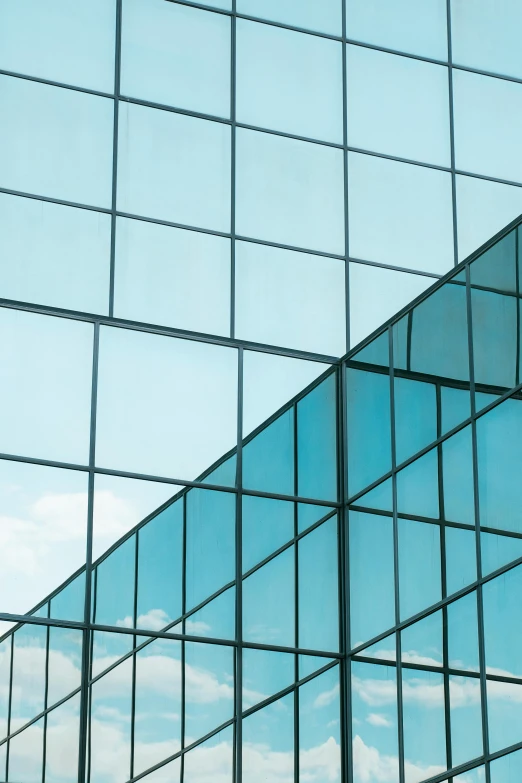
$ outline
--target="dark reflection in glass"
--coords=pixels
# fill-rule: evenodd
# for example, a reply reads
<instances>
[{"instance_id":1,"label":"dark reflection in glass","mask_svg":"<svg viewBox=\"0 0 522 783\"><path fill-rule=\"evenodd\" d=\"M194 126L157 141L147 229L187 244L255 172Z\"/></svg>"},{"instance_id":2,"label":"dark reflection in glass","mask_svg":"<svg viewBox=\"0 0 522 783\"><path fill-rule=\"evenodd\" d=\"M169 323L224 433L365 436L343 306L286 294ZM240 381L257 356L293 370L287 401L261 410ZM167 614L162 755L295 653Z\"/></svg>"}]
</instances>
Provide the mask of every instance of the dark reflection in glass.
<instances>
[{"instance_id":1,"label":"dark reflection in glass","mask_svg":"<svg viewBox=\"0 0 522 783\"><path fill-rule=\"evenodd\" d=\"M244 580L243 585L243 629L244 639L248 641L274 645L295 646L295 576L294 547L290 547Z\"/></svg>"},{"instance_id":2,"label":"dark reflection in glass","mask_svg":"<svg viewBox=\"0 0 522 783\"><path fill-rule=\"evenodd\" d=\"M298 587L298 646L305 649L315 649L329 651L337 651L339 647L339 620L338 597L339 593L338 574L337 529L337 517L335 516L324 523L318 528L301 539L298 544L298 566L299 570Z\"/></svg>"},{"instance_id":3,"label":"dark reflection in glass","mask_svg":"<svg viewBox=\"0 0 522 783\"><path fill-rule=\"evenodd\" d=\"M401 619L405 619L427 608L441 599L440 532L439 526L405 519L398 519L399 543L399 591L400 597Z\"/></svg>"},{"instance_id":4,"label":"dark reflection in glass","mask_svg":"<svg viewBox=\"0 0 522 783\"><path fill-rule=\"evenodd\" d=\"M242 545L243 549L242 560L243 573L247 571L289 541L294 537L294 503L255 496L243 496L242 503Z\"/></svg>"},{"instance_id":5,"label":"dark reflection in glass","mask_svg":"<svg viewBox=\"0 0 522 783\"><path fill-rule=\"evenodd\" d=\"M185 735L185 745L189 745L232 717L234 710L234 649L221 645L209 645L186 642L185 647L185 708L186 712Z\"/></svg>"},{"instance_id":6,"label":"dark reflection in glass","mask_svg":"<svg viewBox=\"0 0 522 783\"><path fill-rule=\"evenodd\" d=\"M297 473L298 495L321 500L335 500L337 496L337 430L336 397L337 392L336 375L332 374L315 389L304 397L297 405Z\"/></svg>"},{"instance_id":7,"label":"dark reflection in glass","mask_svg":"<svg viewBox=\"0 0 522 783\"><path fill-rule=\"evenodd\" d=\"M292 693L260 710L243 720L243 738L242 757L243 775L246 780L264 779L271 780L275 762L279 761L280 767L289 778L293 780L294 760L294 694Z\"/></svg>"},{"instance_id":8,"label":"dark reflection in glass","mask_svg":"<svg viewBox=\"0 0 522 783\"><path fill-rule=\"evenodd\" d=\"M265 492L294 495L294 409L292 408L280 416L271 424L262 430L243 447L243 483L245 487Z\"/></svg>"}]
</instances>

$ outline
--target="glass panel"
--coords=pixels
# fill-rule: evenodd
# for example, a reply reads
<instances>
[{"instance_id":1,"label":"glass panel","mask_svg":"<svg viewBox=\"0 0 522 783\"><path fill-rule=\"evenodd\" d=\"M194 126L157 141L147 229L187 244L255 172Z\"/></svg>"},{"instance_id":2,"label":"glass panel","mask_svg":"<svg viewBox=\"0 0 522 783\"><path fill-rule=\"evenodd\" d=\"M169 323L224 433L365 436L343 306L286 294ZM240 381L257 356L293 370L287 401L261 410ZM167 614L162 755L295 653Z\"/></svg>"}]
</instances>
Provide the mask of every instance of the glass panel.
<instances>
[{"instance_id":1,"label":"glass panel","mask_svg":"<svg viewBox=\"0 0 522 783\"><path fill-rule=\"evenodd\" d=\"M244 580L243 585L243 634L246 641L275 645L295 647L295 578L294 547L290 547Z\"/></svg>"},{"instance_id":2,"label":"glass panel","mask_svg":"<svg viewBox=\"0 0 522 783\"><path fill-rule=\"evenodd\" d=\"M335 500L337 496L337 393L336 374L332 374L312 391L307 394L297 405L297 471L298 495L321 500Z\"/></svg>"},{"instance_id":3,"label":"glass panel","mask_svg":"<svg viewBox=\"0 0 522 783\"><path fill-rule=\"evenodd\" d=\"M287 780L293 780L294 760L294 694L292 693L260 710L243 720L243 737L242 758L243 776L245 780L269 780L273 778L274 761L278 760L280 766L283 770Z\"/></svg>"},{"instance_id":4,"label":"glass panel","mask_svg":"<svg viewBox=\"0 0 522 783\"><path fill-rule=\"evenodd\" d=\"M242 496L242 549L242 568L245 573L289 541L294 538L294 504L290 502L252 496Z\"/></svg>"},{"instance_id":5,"label":"glass panel","mask_svg":"<svg viewBox=\"0 0 522 783\"><path fill-rule=\"evenodd\" d=\"M321 4L314 0L267 0L237 0L237 12L243 14L272 20L297 27L305 28L335 35L341 35L342 17L342 0L321 0Z\"/></svg>"},{"instance_id":6,"label":"glass panel","mask_svg":"<svg viewBox=\"0 0 522 783\"><path fill-rule=\"evenodd\" d=\"M520 594L522 587L522 568L519 566L488 582L483 587L485 648L487 671L492 674L498 674L509 677L522 677L522 666L519 653L522 636L522 606L520 602Z\"/></svg>"},{"instance_id":7,"label":"glass panel","mask_svg":"<svg viewBox=\"0 0 522 783\"><path fill-rule=\"evenodd\" d=\"M299 570L298 593L298 647L305 649L315 649L327 651L337 651L339 647L339 610L338 606L339 586L338 578L337 517L333 517L298 542L298 566Z\"/></svg>"},{"instance_id":8,"label":"glass panel","mask_svg":"<svg viewBox=\"0 0 522 783\"><path fill-rule=\"evenodd\" d=\"M102 632L97 631L93 632L92 659L91 665L92 671L92 676L95 677L105 671L117 661L132 650L134 639L131 634L124 633ZM126 670L121 669L120 674Z\"/></svg>"},{"instance_id":9,"label":"glass panel","mask_svg":"<svg viewBox=\"0 0 522 783\"><path fill-rule=\"evenodd\" d=\"M397 56L365 47L347 45L347 58L348 144L353 147L377 151L398 157L449 166L450 154L448 75L446 68L411 58Z\"/></svg>"},{"instance_id":10,"label":"glass panel","mask_svg":"<svg viewBox=\"0 0 522 783\"><path fill-rule=\"evenodd\" d=\"M81 679L83 632L79 630L55 627L49 627L49 654L47 678L47 706L51 706L73 692L80 687Z\"/></svg>"},{"instance_id":11,"label":"glass panel","mask_svg":"<svg viewBox=\"0 0 522 783\"><path fill-rule=\"evenodd\" d=\"M263 429L243 447L243 485L250 489L266 492L291 495L295 495L294 460L294 409L291 408L267 427Z\"/></svg>"},{"instance_id":12,"label":"glass panel","mask_svg":"<svg viewBox=\"0 0 522 783\"><path fill-rule=\"evenodd\" d=\"M234 649L226 646L185 643L185 690L186 708L185 747L232 717L234 712Z\"/></svg>"},{"instance_id":13,"label":"glass panel","mask_svg":"<svg viewBox=\"0 0 522 783\"><path fill-rule=\"evenodd\" d=\"M33 625L24 625L14 633L13 642L12 678L11 701L11 719L10 728L11 732L20 728L37 715L43 711L45 705L47 629L41 626Z\"/></svg>"},{"instance_id":14,"label":"glass panel","mask_svg":"<svg viewBox=\"0 0 522 783\"><path fill-rule=\"evenodd\" d=\"M453 0L451 7L453 62L486 71L522 77L522 69L520 59L520 53L516 31L522 23L521 9L516 0L509 0L497 8L487 0L477 0L472 5L462 0Z\"/></svg>"},{"instance_id":15,"label":"glass panel","mask_svg":"<svg viewBox=\"0 0 522 783\"><path fill-rule=\"evenodd\" d=\"M522 131L522 114L518 109L522 92L522 85L505 80L493 78L457 69L454 73L454 108L456 163L457 167L463 170L515 181L522 180L522 166L517 158L517 152Z\"/></svg>"},{"instance_id":16,"label":"glass panel","mask_svg":"<svg viewBox=\"0 0 522 783\"><path fill-rule=\"evenodd\" d=\"M404 663L417 664L427 666L443 666L443 621L442 612L438 611L411 625L401 632L401 658Z\"/></svg>"},{"instance_id":17,"label":"glass panel","mask_svg":"<svg viewBox=\"0 0 522 783\"><path fill-rule=\"evenodd\" d=\"M337 254L344 254L344 212L343 155L340 149L243 129L237 129L237 177L236 226L238 234L289 245Z\"/></svg>"},{"instance_id":18,"label":"glass panel","mask_svg":"<svg viewBox=\"0 0 522 783\"><path fill-rule=\"evenodd\" d=\"M391 469L390 379L388 375L373 373L347 368L346 380L347 392L347 425L348 445L347 466L349 486L349 495L354 495Z\"/></svg>"},{"instance_id":19,"label":"glass panel","mask_svg":"<svg viewBox=\"0 0 522 783\"><path fill-rule=\"evenodd\" d=\"M236 249L236 336L242 339L337 356L341 356L346 352L345 331L345 265L342 260L285 250L254 243L237 241Z\"/></svg>"},{"instance_id":20,"label":"glass panel","mask_svg":"<svg viewBox=\"0 0 522 783\"><path fill-rule=\"evenodd\" d=\"M395 0L393 4L386 0L351 0L346 3L347 25L347 37L363 41L383 47L439 59L447 59L447 24L445 0L423 0L422 5L414 0Z\"/></svg>"},{"instance_id":21,"label":"glass panel","mask_svg":"<svg viewBox=\"0 0 522 783\"><path fill-rule=\"evenodd\" d=\"M298 655L298 663L299 677L301 680L310 675L316 672L320 669L329 664L332 663L332 659L324 657L304 654L306 655Z\"/></svg>"},{"instance_id":22,"label":"glass panel","mask_svg":"<svg viewBox=\"0 0 522 783\"><path fill-rule=\"evenodd\" d=\"M45 764L45 783L76 783L77 777L80 736L80 697L79 695L49 713L47 720Z\"/></svg>"},{"instance_id":23,"label":"glass panel","mask_svg":"<svg viewBox=\"0 0 522 783\"><path fill-rule=\"evenodd\" d=\"M487 681L488 716L490 752L494 752L501 749L520 742L520 723L522 719L522 685L492 681Z\"/></svg>"},{"instance_id":24,"label":"glass panel","mask_svg":"<svg viewBox=\"0 0 522 783\"><path fill-rule=\"evenodd\" d=\"M335 667L300 687L299 696L299 778L302 783L312 780L327 780L331 783L339 783L341 779L340 701L339 667Z\"/></svg>"},{"instance_id":25,"label":"glass panel","mask_svg":"<svg viewBox=\"0 0 522 783\"><path fill-rule=\"evenodd\" d=\"M179 783L180 779L181 760L178 756L178 758L154 771L150 773L143 778L147 783Z\"/></svg>"},{"instance_id":26,"label":"glass panel","mask_svg":"<svg viewBox=\"0 0 522 783\"><path fill-rule=\"evenodd\" d=\"M479 680L463 677L449 677L452 765L457 766L483 754L481 699Z\"/></svg>"},{"instance_id":27,"label":"glass panel","mask_svg":"<svg viewBox=\"0 0 522 783\"><path fill-rule=\"evenodd\" d=\"M245 648L242 653L243 659L243 710L248 709L292 685L295 680L295 656L285 653Z\"/></svg>"},{"instance_id":28,"label":"glass panel","mask_svg":"<svg viewBox=\"0 0 522 783\"><path fill-rule=\"evenodd\" d=\"M468 426L447 440L443 442L442 447L444 500L444 515L446 520L472 525L475 523L472 439L471 427Z\"/></svg>"},{"instance_id":29,"label":"glass panel","mask_svg":"<svg viewBox=\"0 0 522 783\"><path fill-rule=\"evenodd\" d=\"M394 572L393 523L391 517L379 516L350 511L349 520L350 594L350 613L352 648L395 625Z\"/></svg>"},{"instance_id":30,"label":"glass panel","mask_svg":"<svg viewBox=\"0 0 522 783\"><path fill-rule=\"evenodd\" d=\"M132 686L133 663L128 659L93 684L91 690L91 698L89 744L90 777L91 783L105 783L111 779L120 780L130 778ZM110 741L110 749L108 752L108 741Z\"/></svg>"},{"instance_id":31,"label":"glass panel","mask_svg":"<svg viewBox=\"0 0 522 783\"><path fill-rule=\"evenodd\" d=\"M482 574L487 575L501 567L519 558L522 558L522 539L509 536L491 534L482 532L480 535L481 546Z\"/></svg>"},{"instance_id":32,"label":"glass panel","mask_svg":"<svg viewBox=\"0 0 522 783\"><path fill-rule=\"evenodd\" d=\"M87 474L79 471L71 471L33 464L0 460L0 512L2 520L0 538L0 612L27 613L85 563L87 540ZM52 405L56 406L55 418L48 407L46 411L36 402L31 408L29 389L17 385L12 391L12 403L16 398L21 404L20 417L12 420L13 409L8 406L2 428L2 436L5 444L11 428L12 437L25 437L20 430L20 421L28 429L26 437L30 440L42 434L52 447L56 444L64 446L70 436L74 444L74 430L61 434L59 420L63 412L61 386L57 386L58 399L52 399L53 389L44 390L44 378L32 379L32 389ZM73 595L61 605L52 602L52 616L57 617L65 611L68 620L83 620L85 597L83 580L77 582L77 601ZM51 346L46 346L49 351L40 357L42 364L54 364ZM73 414L76 403L68 398L65 404ZM33 429L32 415L35 406L35 416L42 415ZM3 396L7 391L5 382L2 388Z\"/></svg>"},{"instance_id":33,"label":"glass panel","mask_svg":"<svg viewBox=\"0 0 522 783\"><path fill-rule=\"evenodd\" d=\"M117 225L117 247L114 312L116 317L171 326L193 331L228 335L230 324L230 241L224 238L141 221L119 218Z\"/></svg>"},{"instance_id":34,"label":"glass panel","mask_svg":"<svg viewBox=\"0 0 522 783\"><path fill-rule=\"evenodd\" d=\"M91 0L87 3L79 3L73 9L67 0L53 0L44 4L36 0L17 0L13 2L2 3L0 14L0 67L9 71L24 73L53 81L62 82L112 93L114 86L114 44L115 40L116 0Z\"/></svg>"},{"instance_id":35,"label":"glass panel","mask_svg":"<svg viewBox=\"0 0 522 783\"><path fill-rule=\"evenodd\" d=\"M0 153L1 185L5 188L109 208L111 200L113 101L81 92L63 89L27 80L0 75L0 104L3 120L0 130Z\"/></svg>"},{"instance_id":36,"label":"glass panel","mask_svg":"<svg viewBox=\"0 0 522 783\"><path fill-rule=\"evenodd\" d=\"M153 217L182 224L193 225L227 232L230 227L230 129L226 124L211 122L193 117L124 102L120 104L118 169L118 209L125 212Z\"/></svg>"},{"instance_id":37,"label":"glass panel","mask_svg":"<svg viewBox=\"0 0 522 783\"><path fill-rule=\"evenodd\" d=\"M235 578L235 518L236 506L234 494L217 492L210 490L193 489L187 494L186 501L187 524L186 536L186 608L190 609L197 605Z\"/></svg>"},{"instance_id":38,"label":"glass panel","mask_svg":"<svg viewBox=\"0 0 522 783\"><path fill-rule=\"evenodd\" d=\"M44 721L43 718L9 741L9 779L18 783L41 783L42 778L44 727Z\"/></svg>"},{"instance_id":39,"label":"glass panel","mask_svg":"<svg viewBox=\"0 0 522 783\"><path fill-rule=\"evenodd\" d=\"M446 581L446 593L450 595L475 581L477 577L476 554L476 538L475 531L456 528L446 527L445 532Z\"/></svg>"},{"instance_id":40,"label":"glass panel","mask_svg":"<svg viewBox=\"0 0 522 783\"><path fill-rule=\"evenodd\" d=\"M516 385L517 345L517 301L514 297L473 289L471 291L475 382L510 388Z\"/></svg>"},{"instance_id":41,"label":"glass panel","mask_svg":"<svg viewBox=\"0 0 522 783\"><path fill-rule=\"evenodd\" d=\"M195 748L184 757L184 770L183 779L184 783L199 783L205 780L218 780L223 783L232 783L233 779L233 731L231 727L221 731L205 742ZM165 783L171 783L170 776Z\"/></svg>"},{"instance_id":42,"label":"glass panel","mask_svg":"<svg viewBox=\"0 0 522 783\"><path fill-rule=\"evenodd\" d=\"M354 662L352 664L352 715L353 749L354 783L377 783L384 769L388 783L398 783L399 779L396 671L394 667Z\"/></svg>"},{"instance_id":43,"label":"glass panel","mask_svg":"<svg viewBox=\"0 0 522 783\"><path fill-rule=\"evenodd\" d=\"M350 357L354 361L361 362L385 367L389 367L389 344L388 331L386 330L357 352ZM403 318L396 327L401 325L405 319Z\"/></svg>"},{"instance_id":44,"label":"glass panel","mask_svg":"<svg viewBox=\"0 0 522 783\"><path fill-rule=\"evenodd\" d=\"M1 408L2 452L40 457L52 460L85 464L88 459L89 438L93 327L87 323L2 308L0 312L1 362Z\"/></svg>"},{"instance_id":45,"label":"glass panel","mask_svg":"<svg viewBox=\"0 0 522 783\"><path fill-rule=\"evenodd\" d=\"M470 266L470 280L472 286L482 286L496 289L502 292L517 293L517 251L516 247L517 239L517 233L515 229L479 256Z\"/></svg>"},{"instance_id":46,"label":"glass panel","mask_svg":"<svg viewBox=\"0 0 522 783\"><path fill-rule=\"evenodd\" d=\"M435 518L439 518L438 475L438 455L437 450L433 449L397 473L397 505L399 513L417 515Z\"/></svg>"},{"instance_id":47,"label":"glass panel","mask_svg":"<svg viewBox=\"0 0 522 783\"><path fill-rule=\"evenodd\" d=\"M453 244L451 180L449 173L350 152L348 158L350 237L350 255L356 258L441 274L449 270L453 264ZM420 246L424 250L419 254Z\"/></svg>"},{"instance_id":48,"label":"glass panel","mask_svg":"<svg viewBox=\"0 0 522 783\"><path fill-rule=\"evenodd\" d=\"M441 434L445 434L463 421L469 418L471 414L470 399L470 395L469 390L450 387L441 386Z\"/></svg>"},{"instance_id":49,"label":"glass panel","mask_svg":"<svg viewBox=\"0 0 522 783\"><path fill-rule=\"evenodd\" d=\"M502 757L491 762L490 767L491 783L518 783L522 774L522 751L518 751Z\"/></svg>"},{"instance_id":50,"label":"glass panel","mask_svg":"<svg viewBox=\"0 0 522 783\"><path fill-rule=\"evenodd\" d=\"M440 533L439 526L403 519L398 519L399 547L399 583L401 614L401 620L414 615L439 601L441 596Z\"/></svg>"},{"instance_id":51,"label":"glass panel","mask_svg":"<svg viewBox=\"0 0 522 783\"><path fill-rule=\"evenodd\" d=\"M227 639L236 639L236 600L235 587L231 587L206 604L184 621L185 633L189 635Z\"/></svg>"},{"instance_id":52,"label":"glass panel","mask_svg":"<svg viewBox=\"0 0 522 783\"><path fill-rule=\"evenodd\" d=\"M7 736L8 730L9 700L11 665L11 656L13 635L11 634L0 642L0 740ZM0 765L0 779L4 771Z\"/></svg>"},{"instance_id":53,"label":"glass panel","mask_svg":"<svg viewBox=\"0 0 522 783\"><path fill-rule=\"evenodd\" d=\"M305 35L269 25L263 25L239 19L237 23L237 120L248 125L270 128L288 133L342 144L343 133L342 110L342 49L340 43L316 36Z\"/></svg>"},{"instance_id":54,"label":"glass panel","mask_svg":"<svg viewBox=\"0 0 522 783\"><path fill-rule=\"evenodd\" d=\"M414 783L436 775L446 770L446 749L443 676L436 673L403 669L402 674L405 767L409 769L409 780Z\"/></svg>"},{"instance_id":55,"label":"glass panel","mask_svg":"<svg viewBox=\"0 0 522 783\"><path fill-rule=\"evenodd\" d=\"M372 490L358 498L358 499L354 505L366 507L368 508L392 512L393 508L392 485L392 479L389 478L377 486Z\"/></svg>"},{"instance_id":56,"label":"glass panel","mask_svg":"<svg viewBox=\"0 0 522 783\"><path fill-rule=\"evenodd\" d=\"M474 671L479 671L479 651L477 605L477 594L473 592L448 605L447 609L448 653L448 664L450 668Z\"/></svg>"},{"instance_id":57,"label":"glass panel","mask_svg":"<svg viewBox=\"0 0 522 783\"><path fill-rule=\"evenodd\" d=\"M326 516L333 510L326 506L322 506L304 503L298 503L298 528L297 532L301 533Z\"/></svg>"},{"instance_id":58,"label":"glass panel","mask_svg":"<svg viewBox=\"0 0 522 783\"><path fill-rule=\"evenodd\" d=\"M129 628L134 627L134 602L135 580L136 550L136 535L134 535L125 541L96 567L96 593L93 608L93 621L100 625L111 625Z\"/></svg>"},{"instance_id":59,"label":"glass panel","mask_svg":"<svg viewBox=\"0 0 522 783\"><path fill-rule=\"evenodd\" d=\"M144 99L154 103L165 104L212 115L229 116L230 110L230 19L224 15L210 13L197 9L155 0L125 0L123 6L121 84L121 93Z\"/></svg>"},{"instance_id":60,"label":"glass panel","mask_svg":"<svg viewBox=\"0 0 522 783\"><path fill-rule=\"evenodd\" d=\"M435 385L412 380L407 378L395 377L394 382L394 403L396 434L396 462L399 464L437 439L437 405Z\"/></svg>"},{"instance_id":61,"label":"glass panel","mask_svg":"<svg viewBox=\"0 0 522 783\"><path fill-rule=\"evenodd\" d=\"M224 347L104 326L101 331L100 346L96 457L98 464L129 471L194 478L235 444L237 427L237 352ZM212 385L212 395L207 394L210 380Z\"/></svg>"}]
</instances>

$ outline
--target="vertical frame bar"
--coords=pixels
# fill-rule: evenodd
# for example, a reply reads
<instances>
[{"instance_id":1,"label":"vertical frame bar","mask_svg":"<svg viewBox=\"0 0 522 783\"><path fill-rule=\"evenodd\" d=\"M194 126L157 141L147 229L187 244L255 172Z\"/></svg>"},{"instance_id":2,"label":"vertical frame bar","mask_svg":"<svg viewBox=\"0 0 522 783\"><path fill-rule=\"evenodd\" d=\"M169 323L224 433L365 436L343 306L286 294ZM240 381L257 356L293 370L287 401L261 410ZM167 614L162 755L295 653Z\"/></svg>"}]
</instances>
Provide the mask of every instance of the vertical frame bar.
<instances>
[{"instance_id":1,"label":"vertical frame bar","mask_svg":"<svg viewBox=\"0 0 522 783\"><path fill-rule=\"evenodd\" d=\"M237 31L236 0L232 0L232 14L230 18L231 26L231 69L230 92L231 144L231 218L230 229L231 233L230 246L231 259L230 272L230 337L235 338L235 325L236 293L235 283L236 279L236 211L235 207L236 195L236 37Z\"/></svg>"},{"instance_id":2,"label":"vertical frame bar","mask_svg":"<svg viewBox=\"0 0 522 783\"><path fill-rule=\"evenodd\" d=\"M242 779L242 695L243 685L242 667L243 618L242 595L242 490L243 484L242 451L243 429L244 387L244 353L241 346L238 350L238 380L236 478L237 487L236 502L236 527L235 531L236 561L235 565L236 577L236 639L235 662L235 707L234 736L234 783L241 783Z\"/></svg>"}]
</instances>

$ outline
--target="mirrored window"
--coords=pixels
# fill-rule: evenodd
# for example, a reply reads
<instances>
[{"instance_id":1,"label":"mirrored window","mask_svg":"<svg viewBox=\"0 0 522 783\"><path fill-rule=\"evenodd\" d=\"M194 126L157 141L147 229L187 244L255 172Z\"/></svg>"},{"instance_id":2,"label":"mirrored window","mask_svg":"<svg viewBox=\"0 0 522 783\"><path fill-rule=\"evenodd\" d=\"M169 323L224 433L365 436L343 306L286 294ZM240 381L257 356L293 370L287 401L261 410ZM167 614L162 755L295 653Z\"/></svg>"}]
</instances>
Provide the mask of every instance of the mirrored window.
<instances>
[{"instance_id":1,"label":"mirrored window","mask_svg":"<svg viewBox=\"0 0 522 783\"><path fill-rule=\"evenodd\" d=\"M342 18L342 0L323 0L319 3L315 0L237 0L237 12L243 14L266 19L297 27L304 28L341 36Z\"/></svg>"},{"instance_id":2,"label":"mirrored window","mask_svg":"<svg viewBox=\"0 0 522 783\"><path fill-rule=\"evenodd\" d=\"M295 656L287 653L249 648L244 648L242 653L243 669L243 709L247 709L283 690L295 682Z\"/></svg>"},{"instance_id":3,"label":"mirrored window","mask_svg":"<svg viewBox=\"0 0 522 783\"><path fill-rule=\"evenodd\" d=\"M333 517L298 542L298 564L299 570L298 593L298 647L305 649L316 649L328 651L337 651L339 646L339 611L338 602L339 588L338 575L337 518Z\"/></svg>"},{"instance_id":4,"label":"mirrored window","mask_svg":"<svg viewBox=\"0 0 522 783\"><path fill-rule=\"evenodd\" d=\"M234 716L234 649L223 645L211 645L186 642L185 650L185 746L189 745L197 739L207 734Z\"/></svg>"},{"instance_id":5,"label":"mirrored window","mask_svg":"<svg viewBox=\"0 0 522 783\"><path fill-rule=\"evenodd\" d=\"M470 4L463 0L451 0L452 50L453 62L490 72L522 77L522 64L517 31L522 23L522 11L516 0L506 0L497 6L485 0L479 0Z\"/></svg>"},{"instance_id":6,"label":"mirrored window","mask_svg":"<svg viewBox=\"0 0 522 783\"><path fill-rule=\"evenodd\" d=\"M47 717L46 734L45 767L45 780L49 783L62 783L62 781L73 783L75 774L78 767L78 760L80 745L80 696L77 695L49 713Z\"/></svg>"},{"instance_id":7,"label":"mirrored window","mask_svg":"<svg viewBox=\"0 0 522 783\"><path fill-rule=\"evenodd\" d=\"M92 685L91 690L89 743L89 760L92 780L110 777L130 778L131 751L132 701L133 662L129 657ZM110 752L107 753L107 737L111 737Z\"/></svg>"},{"instance_id":8,"label":"mirrored window","mask_svg":"<svg viewBox=\"0 0 522 783\"><path fill-rule=\"evenodd\" d=\"M490 752L494 752L519 742L519 727L522 716L522 685L491 680L487 682L487 695Z\"/></svg>"},{"instance_id":9,"label":"mirrored window","mask_svg":"<svg viewBox=\"0 0 522 783\"><path fill-rule=\"evenodd\" d=\"M410 776L411 783L417 783L426 778L428 768L439 773L447 769L446 754L446 747L443 678L441 674L425 671L402 670L404 742L405 765L411 769Z\"/></svg>"},{"instance_id":10,"label":"mirrored window","mask_svg":"<svg viewBox=\"0 0 522 783\"><path fill-rule=\"evenodd\" d=\"M336 500L337 493L337 375L332 373L297 403L296 411L297 421L297 492L299 496L323 500Z\"/></svg>"},{"instance_id":11,"label":"mirrored window","mask_svg":"<svg viewBox=\"0 0 522 783\"><path fill-rule=\"evenodd\" d=\"M340 783L341 777L340 698L339 667L334 667L299 688L299 757L300 781L304 783L307 779L326 779L333 783Z\"/></svg>"},{"instance_id":12,"label":"mirrored window","mask_svg":"<svg viewBox=\"0 0 522 783\"><path fill-rule=\"evenodd\" d=\"M265 644L295 647L295 556L294 547L290 547L246 578L243 582L243 634L246 641Z\"/></svg>"},{"instance_id":13,"label":"mirrored window","mask_svg":"<svg viewBox=\"0 0 522 783\"><path fill-rule=\"evenodd\" d=\"M401 619L405 619L421 611L438 602L441 598L440 545L440 530L438 526L399 518L398 524L399 540L399 588L401 612Z\"/></svg>"},{"instance_id":14,"label":"mirrored window","mask_svg":"<svg viewBox=\"0 0 522 783\"><path fill-rule=\"evenodd\" d=\"M294 772L294 694L292 693L256 712L244 719L242 728L243 736L242 759L243 775L246 780L255 779L255 775L269 780L272 775L273 759L280 759L287 776L292 780Z\"/></svg>"},{"instance_id":15,"label":"mirrored window","mask_svg":"<svg viewBox=\"0 0 522 783\"><path fill-rule=\"evenodd\" d=\"M184 783L200 783L202 774L207 774L212 779L218 778L225 783L233 783L233 771L234 767L233 756L233 728L229 727L216 734L187 753L184 758L183 777ZM169 765L167 783L176 783L177 778L175 777L177 768L174 761L173 765Z\"/></svg>"}]
</instances>

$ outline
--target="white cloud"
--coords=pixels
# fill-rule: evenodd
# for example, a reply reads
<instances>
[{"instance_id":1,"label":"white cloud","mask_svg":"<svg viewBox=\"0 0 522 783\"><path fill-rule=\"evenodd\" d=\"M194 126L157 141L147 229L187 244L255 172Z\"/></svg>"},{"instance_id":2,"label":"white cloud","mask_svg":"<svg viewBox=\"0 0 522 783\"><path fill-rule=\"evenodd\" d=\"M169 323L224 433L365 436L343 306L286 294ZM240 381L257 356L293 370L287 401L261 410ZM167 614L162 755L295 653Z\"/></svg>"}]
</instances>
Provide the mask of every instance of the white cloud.
<instances>
[{"instance_id":1,"label":"white cloud","mask_svg":"<svg viewBox=\"0 0 522 783\"><path fill-rule=\"evenodd\" d=\"M353 741L353 751L354 777L360 783L398 783L399 768L397 756L382 754L377 748L366 745L360 736L356 735ZM406 783L417 783L443 772L445 768L435 765L421 765L405 760L405 777Z\"/></svg>"},{"instance_id":2,"label":"white cloud","mask_svg":"<svg viewBox=\"0 0 522 783\"><path fill-rule=\"evenodd\" d=\"M370 713L366 719L369 724L378 727L390 727L394 724L386 716L380 713Z\"/></svg>"},{"instance_id":3,"label":"white cloud","mask_svg":"<svg viewBox=\"0 0 522 783\"><path fill-rule=\"evenodd\" d=\"M339 686L337 683L331 690L322 692L318 695L314 701L314 708L321 708L327 706L333 702L338 697L339 691Z\"/></svg>"}]
</instances>

